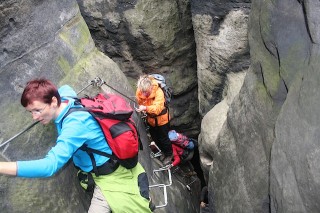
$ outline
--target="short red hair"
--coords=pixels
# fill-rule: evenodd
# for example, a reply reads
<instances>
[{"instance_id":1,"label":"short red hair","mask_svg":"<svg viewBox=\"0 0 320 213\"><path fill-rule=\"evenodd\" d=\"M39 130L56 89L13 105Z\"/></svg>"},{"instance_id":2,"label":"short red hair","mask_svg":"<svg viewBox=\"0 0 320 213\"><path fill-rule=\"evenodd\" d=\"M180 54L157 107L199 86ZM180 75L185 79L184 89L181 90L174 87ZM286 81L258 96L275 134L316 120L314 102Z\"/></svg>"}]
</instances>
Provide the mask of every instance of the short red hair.
<instances>
[{"instance_id":1,"label":"short red hair","mask_svg":"<svg viewBox=\"0 0 320 213\"><path fill-rule=\"evenodd\" d=\"M28 82L22 94L21 99L21 104L23 107L27 107L27 106L35 101L39 101L43 102L47 104L51 104L53 96L54 97L56 97L58 101L58 106L60 106L61 100L57 87L50 81L46 79L40 78L42 79L35 79Z\"/></svg>"}]
</instances>

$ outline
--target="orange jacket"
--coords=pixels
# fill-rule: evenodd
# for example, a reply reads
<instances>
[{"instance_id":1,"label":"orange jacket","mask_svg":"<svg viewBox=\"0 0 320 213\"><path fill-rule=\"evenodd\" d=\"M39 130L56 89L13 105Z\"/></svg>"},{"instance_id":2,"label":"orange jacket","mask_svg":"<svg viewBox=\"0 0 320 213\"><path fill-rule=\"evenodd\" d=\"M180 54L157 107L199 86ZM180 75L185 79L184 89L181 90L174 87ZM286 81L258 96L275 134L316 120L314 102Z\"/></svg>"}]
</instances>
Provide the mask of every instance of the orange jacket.
<instances>
[{"instance_id":1,"label":"orange jacket","mask_svg":"<svg viewBox=\"0 0 320 213\"><path fill-rule=\"evenodd\" d=\"M152 90L149 96L150 97L144 97L142 93L139 89L137 89L136 94L137 101L139 105L142 105L147 106L146 112L147 114L147 120L148 124L152 126L156 126L156 119L158 126L166 125L169 121L168 109L165 114L161 115L158 114L161 114L165 109L166 111L165 103L165 99L164 94L162 90L159 86L157 81L153 79L152 82Z\"/></svg>"}]
</instances>

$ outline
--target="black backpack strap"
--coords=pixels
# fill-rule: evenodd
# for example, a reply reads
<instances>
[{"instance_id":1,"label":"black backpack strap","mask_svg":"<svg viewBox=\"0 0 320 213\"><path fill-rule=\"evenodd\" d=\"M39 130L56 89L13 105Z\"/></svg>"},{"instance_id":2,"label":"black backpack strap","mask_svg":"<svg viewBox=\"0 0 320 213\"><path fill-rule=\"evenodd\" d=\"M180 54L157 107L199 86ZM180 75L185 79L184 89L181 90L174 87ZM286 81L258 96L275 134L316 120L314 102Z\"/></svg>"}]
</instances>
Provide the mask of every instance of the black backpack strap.
<instances>
[{"instance_id":1,"label":"black backpack strap","mask_svg":"<svg viewBox=\"0 0 320 213\"><path fill-rule=\"evenodd\" d=\"M87 151L87 153L90 157L92 164L93 168L93 172L97 175L95 176L99 176L99 173L97 168L95 159L92 152Z\"/></svg>"},{"instance_id":2,"label":"black backpack strap","mask_svg":"<svg viewBox=\"0 0 320 213\"><path fill-rule=\"evenodd\" d=\"M70 114L73 112L78 111L87 111L88 113L88 109L83 107L73 107L69 109L67 113L63 116L62 121Z\"/></svg>"},{"instance_id":3,"label":"black backpack strap","mask_svg":"<svg viewBox=\"0 0 320 213\"><path fill-rule=\"evenodd\" d=\"M169 110L168 106L167 108L166 106L158 115L154 114L151 114L147 113L149 117L154 118L155 118L162 115L166 114Z\"/></svg>"},{"instance_id":4,"label":"black backpack strap","mask_svg":"<svg viewBox=\"0 0 320 213\"><path fill-rule=\"evenodd\" d=\"M96 176L102 175L106 175L111 173L116 170L119 166L119 162L118 162L116 157L107 153L94 149L90 148L85 144L78 148L83 151L87 152L90 157L93 167L93 172L94 172ZM110 160L100 166L96 166L96 163L93 153L101 155L110 158Z\"/></svg>"},{"instance_id":5,"label":"black backpack strap","mask_svg":"<svg viewBox=\"0 0 320 213\"><path fill-rule=\"evenodd\" d=\"M168 107L164 107L166 108L162 110L160 114L157 115L153 114L149 114L147 113L149 117L155 119L155 126L158 126L158 122L157 117L165 114L168 113L168 122L170 119L169 112L169 108Z\"/></svg>"},{"instance_id":6,"label":"black backpack strap","mask_svg":"<svg viewBox=\"0 0 320 213\"><path fill-rule=\"evenodd\" d=\"M108 157L115 160L118 159L115 156L101 151L99 150L94 149L89 147L85 144L83 144L79 149L83 151L86 151L88 153L93 153L98 154L103 156Z\"/></svg>"}]
</instances>

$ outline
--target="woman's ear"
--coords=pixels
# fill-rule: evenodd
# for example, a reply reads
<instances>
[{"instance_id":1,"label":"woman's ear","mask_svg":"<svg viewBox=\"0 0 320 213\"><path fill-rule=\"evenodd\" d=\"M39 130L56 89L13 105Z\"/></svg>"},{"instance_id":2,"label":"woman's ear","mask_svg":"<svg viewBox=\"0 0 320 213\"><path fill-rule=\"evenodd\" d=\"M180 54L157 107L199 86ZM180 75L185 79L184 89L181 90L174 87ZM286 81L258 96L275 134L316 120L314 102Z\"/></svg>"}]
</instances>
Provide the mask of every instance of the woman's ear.
<instances>
[{"instance_id":1,"label":"woman's ear","mask_svg":"<svg viewBox=\"0 0 320 213\"><path fill-rule=\"evenodd\" d=\"M52 98L51 106L56 107L58 106L58 101L56 97L55 96L53 97Z\"/></svg>"}]
</instances>

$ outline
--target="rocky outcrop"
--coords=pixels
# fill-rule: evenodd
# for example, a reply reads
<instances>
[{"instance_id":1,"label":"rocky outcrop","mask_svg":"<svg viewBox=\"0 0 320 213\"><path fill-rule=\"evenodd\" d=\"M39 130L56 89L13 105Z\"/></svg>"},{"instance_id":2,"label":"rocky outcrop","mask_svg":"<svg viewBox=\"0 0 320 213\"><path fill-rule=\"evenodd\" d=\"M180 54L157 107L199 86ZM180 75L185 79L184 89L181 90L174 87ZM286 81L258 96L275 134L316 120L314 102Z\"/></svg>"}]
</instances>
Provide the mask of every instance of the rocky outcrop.
<instances>
[{"instance_id":1,"label":"rocky outcrop","mask_svg":"<svg viewBox=\"0 0 320 213\"><path fill-rule=\"evenodd\" d=\"M209 176L209 172L211 167L215 167L219 165L217 165L215 154L220 152L219 143L217 145L220 132L225 128L224 124L225 124L230 106L233 101L235 97L239 92L241 87L242 87L246 71L234 74L227 74L226 86L223 93L224 95L223 100L217 104L213 109L209 111L203 119L201 125L201 133L199 137L199 149L200 159L202 163L202 168L205 175L206 182L210 182Z\"/></svg>"},{"instance_id":2,"label":"rocky outcrop","mask_svg":"<svg viewBox=\"0 0 320 213\"><path fill-rule=\"evenodd\" d=\"M223 99L223 91L226 86L227 74L241 72L248 69L249 65L249 50L247 34L247 26L250 8L250 1L246 0L238 1L203 1L191 0L192 18L194 30L197 52L197 64L198 88L199 111L201 116L204 116L212 107Z\"/></svg>"},{"instance_id":3,"label":"rocky outcrop","mask_svg":"<svg viewBox=\"0 0 320 213\"><path fill-rule=\"evenodd\" d=\"M103 52L116 62L128 78L134 89L139 75L143 73L161 73L165 75L173 89L174 93L174 97L171 106L171 111L172 119L171 124L173 128L190 136L196 136L199 132L200 120L198 110L196 57L194 37L191 17L190 4L189 0L181 0L173 1L169 0L159 1L146 0L132 1L116 1L106 0L96 1L88 0L90 1L77 0L80 6L81 12L85 19L95 42L99 50Z\"/></svg>"},{"instance_id":4,"label":"rocky outcrop","mask_svg":"<svg viewBox=\"0 0 320 213\"><path fill-rule=\"evenodd\" d=\"M319 168L318 163L319 141L319 105L320 101L318 92L320 75L319 71L319 44L320 36L318 26L320 19L318 15L320 4L316 1L293 2L286 1L268 2L260 1L253 4L255 13L252 21L253 31L251 35L252 43L256 49L263 50L262 55L256 55L255 60L256 67L263 73L266 91L272 99L275 106L281 106L274 128L275 139L271 150L270 173L270 186L271 212L319 212ZM262 14L261 8L267 8ZM254 26L259 24L260 28ZM261 37L256 41L257 36Z\"/></svg>"},{"instance_id":5,"label":"rocky outcrop","mask_svg":"<svg viewBox=\"0 0 320 213\"><path fill-rule=\"evenodd\" d=\"M85 62L84 58L94 52L94 45L84 21L81 16L76 3L72 1L50 1L37 3L30 1L14 1L10 0L1 2L0 6L1 10L0 59L0 85L1 93L0 114L2 118L1 127L1 142L9 138L32 123L31 118L20 105L20 96L26 81L36 77L47 77L58 83L68 74L73 76L73 82L83 78L83 84L87 84L85 71L81 69L73 69L80 61ZM63 171L58 173L55 177L46 179L26 179L1 176L1 200L0 204L1 212L84 212L88 205L88 199L76 182L75 171L69 164ZM55 136L52 124L45 127L39 125L15 140L7 146L1 148L1 160L23 160L41 158L53 144L51 142Z\"/></svg>"},{"instance_id":6,"label":"rocky outcrop","mask_svg":"<svg viewBox=\"0 0 320 213\"><path fill-rule=\"evenodd\" d=\"M251 61L251 66L246 75L243 85L238 94L228 106L223 101L215 106L203 119L201 134L201 144L204 155L203 166L209 185L209 191L210 203L214 205L216 212L318 212L319 182L317 161L319 152L317 135L319 126L318 111L319 99L317 91L319 84L319 47L318 42L320 37L316 26L320 19L315 15L320 6L316 1L292 2L286 1L252 1L249 28L249 37ZM210 127L210 121L216 121Z\"/></svg>"}]
</instances>

